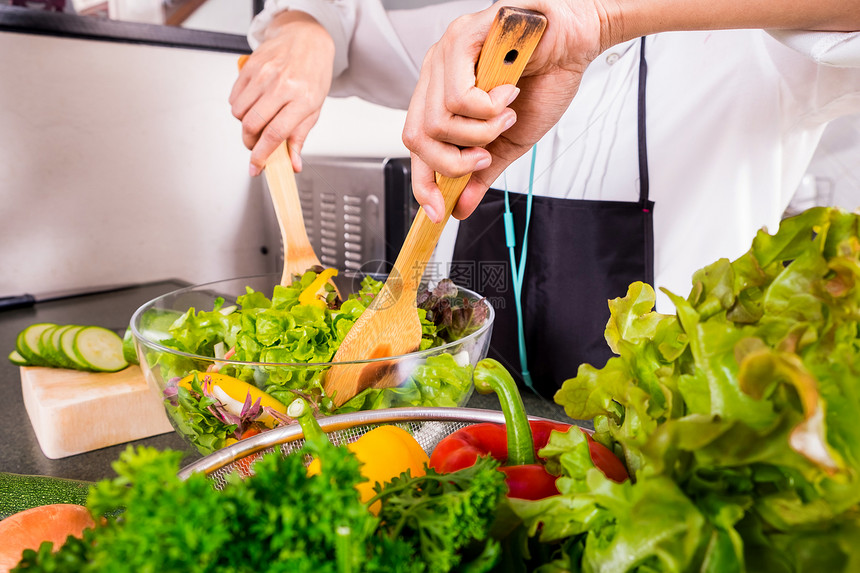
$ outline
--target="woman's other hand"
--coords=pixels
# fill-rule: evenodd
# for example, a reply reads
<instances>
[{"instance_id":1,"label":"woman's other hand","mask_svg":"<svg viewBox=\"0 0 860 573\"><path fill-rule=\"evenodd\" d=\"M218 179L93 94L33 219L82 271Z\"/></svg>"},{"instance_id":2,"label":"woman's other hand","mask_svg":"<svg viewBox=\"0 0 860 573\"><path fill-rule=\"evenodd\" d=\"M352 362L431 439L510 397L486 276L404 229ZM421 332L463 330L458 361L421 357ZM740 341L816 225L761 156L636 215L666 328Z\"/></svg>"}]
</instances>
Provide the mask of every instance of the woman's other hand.
<instances>
[{"instance_id":1,"label":"woman's other hand","mask_svg":"<svg viewBox=\"0 0 860 573\"><path fill-rule=\"evenodd\" d=\"M250 172L253 177L261 172L268 157L283 140L288 141L293 167L297 172L301 170L300 152L310 130L315 124L331 85L335 48L331 36L314 18L300 11L286 11L277 15L266 30L264 40L250 56L240 71L229 98L233 115L242 122L243 143L251 151Z\"/></svg>"}]
</instances>

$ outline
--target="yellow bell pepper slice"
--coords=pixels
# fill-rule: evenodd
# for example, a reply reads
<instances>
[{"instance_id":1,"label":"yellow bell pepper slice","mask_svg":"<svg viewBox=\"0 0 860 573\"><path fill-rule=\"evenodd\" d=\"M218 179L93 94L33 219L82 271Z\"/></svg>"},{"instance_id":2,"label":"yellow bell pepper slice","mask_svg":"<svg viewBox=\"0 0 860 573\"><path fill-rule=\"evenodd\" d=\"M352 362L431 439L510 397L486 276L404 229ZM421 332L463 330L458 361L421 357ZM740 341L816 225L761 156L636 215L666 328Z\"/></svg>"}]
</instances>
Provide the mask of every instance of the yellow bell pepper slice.
<instances>
[{"instance_id":1,"label":"yellow bell pepper slice","mask_svg":"<svg viewBox=\"0 0 860 573\"><path fill-rule=\"evenodd\" d=\"M383 425L369 431L347 446L355 455L362 464L360 473L369 480L355 485L364 503L376 495L373 489L376 483L386 483L408 470L413 477L423 476L426 472L425 467L429 462L428 456L418 442L405 430L397 426ZM320 461L314 458L308 467L308 476L320 473ZM378 514L381 504L377 501L368 508L374 515Z\"/></svg>"},{"instance_id":2,"label":"yellow bell pepper slice","mask_svg":"<svg viewBox=\"0 0 860 573\"><path fill-rule=\"evenodd\" d=\"M261 406L270 408L285 415L287 409L285 405L271 396L254 386L236 378L224 374L214 373L197 373L202 384L207 378L213 386L218 388L231 399L243 405L249 393L253 404L259 399ZM272 429L275 425L275 420L271 415L264 412L257 420ZM181 379L178 385L191 391L191 383L195 374L191 374Z\"/></svg>"},{"instance_id":3,"label":"yellow bell pepper slice","mask_svg":"<svg viewBox=\"0 0 860 573\"><path fill-rule=\"evenodd\" d=\"M328 306L325 301L318 298L317 294L329 280L332 276L337 276L338 270L334 268L327 268L318 274L311 284L302 291L299 297L299 304L315 306L324 309Z\"/></svg>"}]
</instances>

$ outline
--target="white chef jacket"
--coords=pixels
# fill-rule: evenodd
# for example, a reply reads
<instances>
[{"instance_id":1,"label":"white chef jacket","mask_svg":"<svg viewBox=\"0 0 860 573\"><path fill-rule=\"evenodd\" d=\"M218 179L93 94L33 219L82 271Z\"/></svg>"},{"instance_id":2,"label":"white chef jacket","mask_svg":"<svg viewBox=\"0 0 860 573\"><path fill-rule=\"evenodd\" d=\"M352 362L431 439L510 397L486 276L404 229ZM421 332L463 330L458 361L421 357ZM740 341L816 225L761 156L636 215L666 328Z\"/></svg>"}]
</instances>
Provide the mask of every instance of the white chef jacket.
<instances>
[{"instance_id":1,"label":"white chef jacket","mask_svg":"<svg viewBox=\"0 0 860 573\"><path fill-rule=\"evenodd\" d=\"M654 202L655 284L683 297L690 292L692 272L723 257L733 259L746 252L756 231L765 226L773 232L808 166L827 122L837 117L860 112L860 32L766 32L759 30L660 33L647 38L647 139L651 198ZM577 199L637 201L639 194L636 123L639 43L637 39L611 47L587 68L579 90L566 114L537 144L534 194ZM268 21L278 11L297 8L314 16L332 35L337 45L332 96L356 96L388 107L407 108L424 55L456 16L488 7L490 0L431 1L423 0L269 0L250 28L248 41L256 48ZM493 187L523 193L529 188L530 153L508 167ZM667 297L658 291L658 311L675 312Z\"/></svg>"}]
</instances>

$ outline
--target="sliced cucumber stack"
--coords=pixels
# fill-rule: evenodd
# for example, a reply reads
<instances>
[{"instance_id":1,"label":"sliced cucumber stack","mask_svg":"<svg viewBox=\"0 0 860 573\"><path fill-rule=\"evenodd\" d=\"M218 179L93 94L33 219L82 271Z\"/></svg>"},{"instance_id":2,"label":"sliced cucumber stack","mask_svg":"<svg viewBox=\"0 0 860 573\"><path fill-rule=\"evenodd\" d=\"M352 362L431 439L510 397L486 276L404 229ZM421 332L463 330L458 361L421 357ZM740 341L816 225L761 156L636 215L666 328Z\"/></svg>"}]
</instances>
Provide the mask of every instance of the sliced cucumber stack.
<instances>
[{"instance_id":1,"label":"sliced cucumber stack","mask_svg":"<svg viewBox=\"0 0 860 573\"><path fill-rule=\"evenodd\" d=\"M14 364L21 366L43 366L74 369L98 372L114 372L126 368L129 364L123 353L123 339L113 331L99 326L61 325L50 323L38 323L25 328L16 338L16 348L9 356L9 360Z\"/></svg>"}]
</instances>

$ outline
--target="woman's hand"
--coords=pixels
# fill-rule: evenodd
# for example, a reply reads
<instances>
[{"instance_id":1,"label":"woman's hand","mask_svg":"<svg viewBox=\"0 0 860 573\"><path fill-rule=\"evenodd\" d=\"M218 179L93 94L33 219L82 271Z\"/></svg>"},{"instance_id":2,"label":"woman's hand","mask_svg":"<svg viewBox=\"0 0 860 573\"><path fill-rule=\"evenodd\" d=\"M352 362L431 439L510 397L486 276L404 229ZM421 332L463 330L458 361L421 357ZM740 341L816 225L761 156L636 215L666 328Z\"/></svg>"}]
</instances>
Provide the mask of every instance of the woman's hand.
<instances>
[{"instance_id":1,"label":"woman's hand","mask_svg":"<svg viewBox=\"0 0 860 573\"><path fill-rule=\"evenodd\" d=\"M267 29L265 39L249 58L242 68L229 98L233 115L242 122L242 135L245 146L252 150L250 172L253 177L261 172L268 157L283 140L288 142L294 171L301 171L300 152L308 133L318 119L320 111L331 86L334 55L334 43L326 30L312 17L300 11L287 11L277 15Z\"/></svg>"},{"instance_id":2,"label":"woman's hand","mask_svg":"<svg viewBox=\"0 0 860 573\"><path fill-rule=\"evenodd\" d=\"M546 16L549 24L516 89L509 85L500 86L487 93L475 87L475 63L500 5L455 20L425 58L417 86L410 104L403 134L403 142L411 151L414 195L433 221L441 222L444 212L444 203L435 181L435 171L451 178L473 173L453 213L456 218L465 218L475 209L489 186L510 163L530 149L562 116L577 91L582 74L589 63L606 47L601 44L603 37L607 36L608 16L594 1L523 0L503 3L539 11Z\"/></svg>"}]
</instances>

